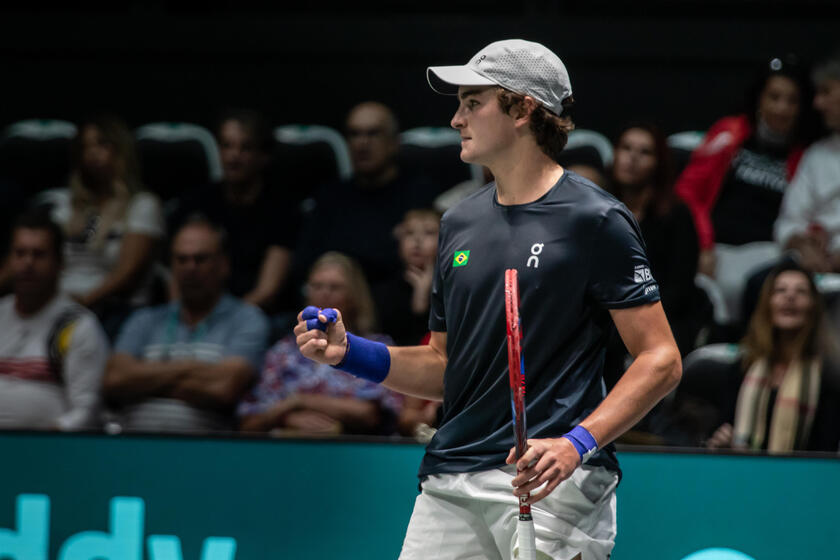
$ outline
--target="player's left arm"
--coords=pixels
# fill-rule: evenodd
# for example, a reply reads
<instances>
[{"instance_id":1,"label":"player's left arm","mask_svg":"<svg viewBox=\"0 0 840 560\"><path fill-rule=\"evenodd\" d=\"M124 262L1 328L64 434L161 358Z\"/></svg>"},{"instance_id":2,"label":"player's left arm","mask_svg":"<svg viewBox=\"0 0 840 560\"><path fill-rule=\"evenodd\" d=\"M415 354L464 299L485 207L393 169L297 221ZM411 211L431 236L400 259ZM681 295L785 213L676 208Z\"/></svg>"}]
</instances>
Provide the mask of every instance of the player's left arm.
<instances>
[{"instance_id":1,"label":"player's left arm","mask_svg":"<svg viewBox=\"0 0 840 560\"><path fill-rule=\"evenodd\" d=\"M679 383L682 371L680 355L661 305L657 302L634 307L611 310L612 318L628 350L634 358L633 363L605 399L580 425L593 436L599 448L607 445L633 426ZM528 492L546 484L538 493L532 493L528 503L534 503L548 495L581 464L580 453L567 438L528 439L529 449L518 461L517 468L522 471L513 480L516 495ZM507 462L512 463L514 459L512 450Z\"/></svg>"},{"instance_id":2,"label":"player's left arm","mask_svg":"<svg viewBox=\"0 0 840 560\"><path fill-rule=\"evenodd\" d=\"M632 427L678 384L682 373L681 358L660 302L655 302L636 307L611 310L612 318L623 341L634 361L599 407L580 424L593 435L600 448L613 441Z\"/></svg>"}]
</instances>

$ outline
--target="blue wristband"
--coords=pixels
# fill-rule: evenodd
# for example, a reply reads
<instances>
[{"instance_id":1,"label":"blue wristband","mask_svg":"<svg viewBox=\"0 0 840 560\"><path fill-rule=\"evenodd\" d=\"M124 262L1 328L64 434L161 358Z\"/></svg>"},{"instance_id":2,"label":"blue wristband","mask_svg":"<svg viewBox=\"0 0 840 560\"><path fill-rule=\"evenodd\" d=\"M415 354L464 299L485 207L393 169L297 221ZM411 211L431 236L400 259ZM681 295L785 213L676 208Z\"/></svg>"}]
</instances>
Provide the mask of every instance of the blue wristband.
<instances>
[{"instance_id":1,"label":"blue wristband","mask_svg":"<svg viewBox=\"0 0 840 560\"><path fill-rule=\"evenodd\" d=\"M581 460L581 464L585 463L598 449L597 442L587 429L580 425L578 425L562 436L570 441L579 453Z\"/></svg>"},{"instance_id":2,"label":"blue wristband","mask_svg":"<svg viewBox=\"0 0 840 560\"><path fill-rule=\"evenodd\" d=\"M345 355L341 362L332 367L339 369L360 378L377 383L381 383L389 373L391 360L390 352L385 344L368 340L347 332L347 347Z\"/></svg>"}]
</instances>

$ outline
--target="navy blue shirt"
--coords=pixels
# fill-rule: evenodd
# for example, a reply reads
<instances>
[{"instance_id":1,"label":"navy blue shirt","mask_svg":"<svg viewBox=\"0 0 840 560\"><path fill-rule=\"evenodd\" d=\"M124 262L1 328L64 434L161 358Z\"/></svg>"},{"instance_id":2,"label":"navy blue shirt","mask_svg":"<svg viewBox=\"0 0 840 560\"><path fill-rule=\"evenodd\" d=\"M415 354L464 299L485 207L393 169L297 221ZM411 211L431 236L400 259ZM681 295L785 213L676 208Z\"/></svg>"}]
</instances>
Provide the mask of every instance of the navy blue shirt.
<instances>
[{"instance_id":1,"label":"navy blue shirt","mask_svg":"<svg viewBox=\"0 0 840 560\"><path fill-rule=\"evenodd\" d=\"M428 446L418 475L479 471L502 466L513 443L504 304L504 270L511 267L519 271L520 305L526 385L526 410L529 438L559 437L588 416L602 401L606 393L602 377L605 339L611 320L607 309L637 306L660 300L658 288L652 277L638 225L626 206L589 181L569 171L542 198L527 204L506 206L499 204L493 182L447 212L442 219L429 322L431 331L446 332L448 360L445 375L441 426ZM591 458L589 463L619 470L613 446L607 446Z\"/></svg>"}]
</instances>

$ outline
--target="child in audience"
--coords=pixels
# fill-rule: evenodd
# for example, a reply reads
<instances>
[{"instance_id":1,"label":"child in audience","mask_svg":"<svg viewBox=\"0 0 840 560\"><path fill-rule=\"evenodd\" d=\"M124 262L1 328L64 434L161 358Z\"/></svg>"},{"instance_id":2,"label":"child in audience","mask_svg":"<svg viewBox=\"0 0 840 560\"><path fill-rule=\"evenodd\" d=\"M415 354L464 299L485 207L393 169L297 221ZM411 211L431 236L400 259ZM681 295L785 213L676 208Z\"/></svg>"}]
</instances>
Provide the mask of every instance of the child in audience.
<instances>
[{"instance_id":1,"label":"child in audience","mask_svg":"<svg viewBox=\"0 0 840 560\"><path fill-rule=\"evenodd\" d=\"M398 241L398 253L403 266L399 275L392 276L388 281L377 286L375 290L375 298L383 332L387 333L398 345L416 345L428 331L429 303L440 224L440 215L437 211L429 209L409 210L395 230L395 235Z\"/></svg>"}]
</instances>

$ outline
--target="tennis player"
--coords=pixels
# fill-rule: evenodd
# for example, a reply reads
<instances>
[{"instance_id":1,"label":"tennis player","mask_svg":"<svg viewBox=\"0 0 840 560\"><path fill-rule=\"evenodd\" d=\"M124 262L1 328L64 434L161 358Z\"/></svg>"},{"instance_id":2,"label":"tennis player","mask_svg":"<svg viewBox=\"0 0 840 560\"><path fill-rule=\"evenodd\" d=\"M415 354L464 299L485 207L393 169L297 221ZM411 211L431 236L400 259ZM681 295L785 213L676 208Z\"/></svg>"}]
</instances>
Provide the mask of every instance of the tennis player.
<instances>
[{"instance_id":1,"label":"tennis player","mask_svg":"<svg viewBox=\"0 0 840 560\"><path fill-rule=\"evenodd\" d=\"M516 558L518 495L530 491L539 556L555 559L607 559L614 545L619 468L611 442L637 422L678 383L681 373L680 357L659 300L659 291L650 271L638 225L626 207L592 183L555 163L573 125L567 114L573 95L566 67L556 55L540 44L519 40L495 41L477 53L466 66L429 67L426 76L435 92L457 94L459 105L450 124L461 133L461 159L490 168L496 180L448 211L442 220L430 312L431 340L429 346L389 347L346 333L338 311L306 308L295 329L302 354L409 395L443 400L442 424L427 448L419 473L422 490L416 501L400 558L404 560L471 558L506 559ZM529 448L515 466L506 352L504 269L519 269ZM603 383L604 336L612 319L635 360L608 396Z\"/></svg>"}]
</instances>

